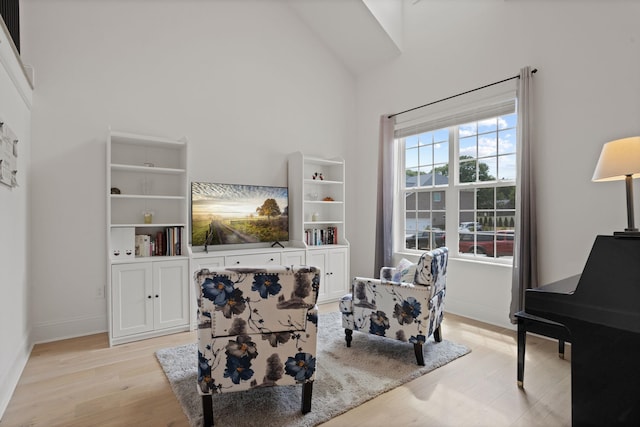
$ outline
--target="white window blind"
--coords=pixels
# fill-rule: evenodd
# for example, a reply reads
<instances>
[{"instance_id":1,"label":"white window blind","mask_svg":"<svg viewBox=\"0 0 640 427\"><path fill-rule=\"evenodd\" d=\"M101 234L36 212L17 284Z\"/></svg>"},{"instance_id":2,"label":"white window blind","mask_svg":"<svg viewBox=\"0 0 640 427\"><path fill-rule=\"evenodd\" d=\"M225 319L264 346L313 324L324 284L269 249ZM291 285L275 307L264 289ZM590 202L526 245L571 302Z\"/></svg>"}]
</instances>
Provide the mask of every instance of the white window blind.
<instances>
[{"instance_id":1,"label":"white window blind","mask_svg":"<svg viewBox=\"0 0 640 427\"><path fill-rule=\"evenodd\" d=\"M395 138L402 138L434 130L441 129L457 125L513 113L515 109L516 102L514 98L509 100L505 100L497 104L480 108L476 108L441 117L429 118L419 123L412 124L405 127L396 125L394 132Z\"/></svg>"},{"instance_id":2,"label":"white window blind","mask_svg":"<svg viewBox=\"0 0 640 427\"><path fill-rule=\"evenodd\" d=\"M440 102L437 102L414 111L397 116L394 128L394 138L401 138L443 128L513 113L516 109L516 85L513 80Z\"/></svg>"}]
</instances>

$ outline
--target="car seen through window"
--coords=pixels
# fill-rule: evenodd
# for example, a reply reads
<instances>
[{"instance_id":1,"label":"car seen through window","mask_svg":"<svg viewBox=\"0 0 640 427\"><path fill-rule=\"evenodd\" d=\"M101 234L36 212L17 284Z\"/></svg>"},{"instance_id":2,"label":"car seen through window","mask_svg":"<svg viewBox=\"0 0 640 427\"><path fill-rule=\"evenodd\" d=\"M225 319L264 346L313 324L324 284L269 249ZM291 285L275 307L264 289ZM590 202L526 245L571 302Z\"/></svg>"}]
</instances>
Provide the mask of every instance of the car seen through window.
<instances>
[{"instance_id":1,"label":"car seen through window","mask_svg":"<svg viewBox=\"0 0 640 427\"><path fill-rule=\"evenodd\" d=\"M485 255L488 257L513 256L514 230L499 230L495 232L482 232L474 233L461 231L459 235L459 252L478 255Z\"/></svg>"}]
</instances>

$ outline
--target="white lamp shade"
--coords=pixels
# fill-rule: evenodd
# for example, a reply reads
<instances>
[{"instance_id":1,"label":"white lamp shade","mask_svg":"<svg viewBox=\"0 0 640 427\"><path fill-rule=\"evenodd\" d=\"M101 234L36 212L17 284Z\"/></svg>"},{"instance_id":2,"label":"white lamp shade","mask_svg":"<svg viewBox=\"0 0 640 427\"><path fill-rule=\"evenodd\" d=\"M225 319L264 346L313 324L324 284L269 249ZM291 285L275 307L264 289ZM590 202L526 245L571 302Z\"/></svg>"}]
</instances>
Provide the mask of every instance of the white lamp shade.
<instances>
[{"instance_id":1,"label":"white lamp shade","mask_svg":"<svg viewBox=\"0 0 640 427\"><path fill-rule=\"evenodd\" d=\"M634 178L640 177L640 136L636 136L612 141L604 144L593 176L592 181L607 181L622 180L629 174Z\"/></svg>"}]
</instances>

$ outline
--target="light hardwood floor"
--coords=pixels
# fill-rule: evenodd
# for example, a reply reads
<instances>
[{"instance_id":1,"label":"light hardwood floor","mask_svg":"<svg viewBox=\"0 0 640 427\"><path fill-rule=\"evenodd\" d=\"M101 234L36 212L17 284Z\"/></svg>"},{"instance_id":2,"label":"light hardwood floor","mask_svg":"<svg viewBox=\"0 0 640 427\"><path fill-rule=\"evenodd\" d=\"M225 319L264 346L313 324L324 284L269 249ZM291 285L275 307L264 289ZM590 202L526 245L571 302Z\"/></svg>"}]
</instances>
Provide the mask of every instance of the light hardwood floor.
<instances>
[{"instance_id":1,"label":"light hardwood floor","mask_svg":"<svg viewBox=\"0 0 640 427\"><path fill-rule=\"evenodd\" d=\"M446 313L443 328L443 338L466 345L472 349L471 353L411 382L382 395L322 425L326 427L353 426L570 426L570 370L571 348L569 344L564 360L557 358L557 342L529 335L527 343L524 390L516 386L516 332ZM8 407L0 423L0 427L47 426L188 426L187 421L153 353L158 349L194 342L196 333L187 332L108 348L106 333L49 343L35 346ZM337 310L337 304L324 304L320 312ZM314 411L323 410L313 406Z\"/></svg>"}]
</instances>

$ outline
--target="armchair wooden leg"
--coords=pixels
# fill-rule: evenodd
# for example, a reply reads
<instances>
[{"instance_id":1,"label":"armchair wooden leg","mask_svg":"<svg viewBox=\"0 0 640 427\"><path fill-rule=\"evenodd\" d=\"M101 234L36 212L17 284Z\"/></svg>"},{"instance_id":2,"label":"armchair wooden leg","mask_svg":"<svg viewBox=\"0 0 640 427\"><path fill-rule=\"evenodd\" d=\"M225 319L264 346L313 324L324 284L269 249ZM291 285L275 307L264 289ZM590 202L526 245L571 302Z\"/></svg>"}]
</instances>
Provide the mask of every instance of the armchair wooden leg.
<instances>
[{"instance_id":1,"label":"armchair wooden leg","mask_svg":"<svg viewBox=\"0 0 640 427\"><path fill-rule=\"evenodd\" d=\"M347 347L351 347L351 344L353 332L351 329L345 329L345 336Z\"/></svg>"},{"instance_id":2,"label":"armchair wooden leg","mask_svg":"<svg viewBox=\"0 0 640 427\"><path fill-rule=\"evenodd\" d=\"M202 395L203 417L203 427L210 427L214 426L213 410L212 403L212 395L211 394L207 395Z\"/></svg>"},{"instance_id":3,"label":"armchair wooden leg","mask_svg":"<svg viewBox=\"0 0 640 427\"><path fill-rule=\"evenodd\" d=\"M441 324L434 330L434 338L436 342L441 342L442 340Z\"/></svg>"},{"instance_id":4,"label":"armchair wooden leg","mask_svg":"<svg viewBox=\"0 0 640 427\"><path fill-rule=\"evenodd\" d=\"M305 414L311 411L311 405L313 386L313 381L309 381L304 383L303 384L302 396L302 400L301 413Z\"/></svg>"},{"instance_id":5,"label":"armchair wooden leg","mask_svg":"<svg viewBox=\"0 0 640 427\"><path fill-rule=\"evenodd\" d=\"M418 343L414 343L414 350L417 362L418 365L423 366L425 365L424 361L423 348L422 344Z\"/></svg>"}]
</instances>

